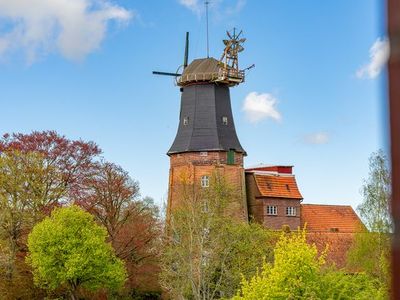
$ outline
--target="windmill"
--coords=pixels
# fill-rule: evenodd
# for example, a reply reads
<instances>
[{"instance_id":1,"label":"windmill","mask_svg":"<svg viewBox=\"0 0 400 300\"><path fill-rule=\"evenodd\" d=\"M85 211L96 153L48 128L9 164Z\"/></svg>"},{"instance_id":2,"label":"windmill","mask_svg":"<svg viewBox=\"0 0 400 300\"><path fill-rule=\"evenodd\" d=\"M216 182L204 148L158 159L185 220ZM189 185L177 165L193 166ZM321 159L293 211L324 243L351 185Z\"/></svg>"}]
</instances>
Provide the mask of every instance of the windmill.
<instances>
[{"instance_id":1,"label":"windmill","mask_svg":"<svg viewBox=\"0 0 400 300\"><path fill-rule=\"evenodd\" d=\"M236 132L231 105L230 87L236 86L244 82L245 71L253 66L243 70L239 69L238 54L244 50L243 44L245 39L233 29L233 33L227 31L227 39L223 41L225 46L223 54L220 60L210 57L198 58L188 62L189 33L186 33L185 53L183 63L174 73L154 71L153 74L171 76L176 78L176 84L180 87L181 95L181 101L179 113L179 123L175 138L167 154L170 158L170 170L167 215L167 221L174 208L178 206L182 198L180 192L182 185L182 178L187 178L187 182L194 185L190 192L195 199L199 187L203 188L208 187L210 176L216 172L224 174L237 189L241 199L240 203L232 204L231 209L234 215L243 220L247 220L247 209L243 161L246 153L239 140Z\"/></svg>"}]
</instances>

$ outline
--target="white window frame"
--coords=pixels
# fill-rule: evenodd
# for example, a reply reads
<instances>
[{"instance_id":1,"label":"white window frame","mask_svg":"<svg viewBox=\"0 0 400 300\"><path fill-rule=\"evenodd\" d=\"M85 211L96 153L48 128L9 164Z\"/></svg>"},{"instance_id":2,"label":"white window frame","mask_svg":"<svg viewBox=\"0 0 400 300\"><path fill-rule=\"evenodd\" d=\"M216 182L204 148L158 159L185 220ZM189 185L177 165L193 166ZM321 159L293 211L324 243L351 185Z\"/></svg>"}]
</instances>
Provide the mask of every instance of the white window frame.
<instances>
[{"instance_id":1,"label":"white window frame","mask_svg":"<svg viewBox=\"0 0 400 300\"><path fill-rule=\"evenodd\" d=\"M202 152L200 152L200 156L206 157L207 155L208 157L208 152L204 151Z\"/></svg>"},{"instance_id":2,"label":"white window frame","mask_svg":"<svg viewBox=\"0 0 400 300\"><path fill-rule=\"evenodd\" d=\"M228 117L227 116L223 116L222 119L222 124L226 126L227 124L228 126Z\"/></svg>"},{"instance_id":3,"label":"white window frame","mask_svg":"<svg viewBox=\"0 0 400 300\"><path fill-rule=\"evenodd\" d=\"M266 208L267 215L275 215L273 216L277 215L278 209L277 211L277 206L272 205L268 205Z\"/></svg>"},{"instance_id":4,"label":"white window frame","mask_svg":"<svg viewBox=\"0 0 400 300\"><path fill-rule=\"evenodd\" d=\"M205 175L202 175L204 176L201 176L201 187L205 188L209 187L209 183L210 185L209 180L210 182L209 178L210 180L209 176Z\"/></svg>"},{"instance_id":5,"label":"white window frame","mask_svg":"<svg viewBox=\"0 0 400 300\"><path fill-rule=\"evenodd\" d=\"M286 216L296 216L296 207L286 207Z\"/></svg>"},{"instance_id":6,"label":"white window frame","mask_svg":"<svg viewBox=\"0 0 400 300\"><path fill-rule=\"evenodd\" d=\"M189 117L184 117L183 120L183 125L186 126L189 124Z\"/></svg>"}]
</instances>

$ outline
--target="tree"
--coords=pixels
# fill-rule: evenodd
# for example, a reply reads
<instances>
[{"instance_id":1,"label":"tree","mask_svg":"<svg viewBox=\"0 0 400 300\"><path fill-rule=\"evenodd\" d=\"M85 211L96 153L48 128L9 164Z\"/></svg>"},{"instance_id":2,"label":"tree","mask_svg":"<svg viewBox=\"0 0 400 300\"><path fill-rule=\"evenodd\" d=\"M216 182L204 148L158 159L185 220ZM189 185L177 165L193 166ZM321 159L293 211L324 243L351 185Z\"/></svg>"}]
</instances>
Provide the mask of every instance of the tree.
<instances>
[{"instance_id":1,"label":"tree","mask_svg":"<svg viewBox=\"0 0 400 300\"><path fill-rule=\"evenodd\" d=\"M28 264L32 266L35 284L49 290L53 290L65 285L69 290L71 299L77 299L79 287L91 290L97 290L101 288L106 288L112 290L117 290L122 287L126 277L126 272L122 261L116 257L110 244L106 243L107 232L105 228L96 224L93 217L76 206L55 209L52 213L51 217L47 217L35 226L29 236L28 241L29 253L27 257Z\"/></svg>"},{"instance_id":2,"label":"tree","mask_svg":"<svg viewBox=\"0 0 400 300\"><path fill-rule=\"evenodd\" d=\"M381 149L370 156L369 163L369 178L364 181L364 186L362 187L363 201L358 207L358 210L365 224L370 231L375 232L388 233L393 231L393 223L390 211L391 185L391 181L387 158Z\"/></svg>"},{"instance_id":3,"label":"tree","mask_svg":"<svg viewBox=\"0 0 400 300\"><path fill-rule=\"evenodd\" d=\"M112 245L118 257L124 260L126 266L128 271L129 288L140 288L144 281L147 289L160 289L157 285L157 273L155 264L158 253L156 245L158 243L160 234L160 225L158 219L158 211L151 198L139 199L139 185L136 181L132 180L128 173L119 166L106 162L100 162L95 168L92 176L85 179L82 185L84 189L76 203L95 216L96 220L106 228L109 236L108 240ZM147 278L139 284L140 278Z\"/></svg>"},{"instance_id":4,"label":"tree","mask_svg":"<svg viewBox=\"0 0 400 300\"><path fill-rule=\"evenodd\" d=\"M230 216L229 205L240 200L232 187L222 177L215 174L211 179L210 187L192 193L194 187L189 185L182 186L181 194L182 200L178 206L174 208L167 225L161 261L161 283L174 299L219 299L233 296L240 283L241 276L249 277L256 273L257 267L261 266L264 258L271 256L272 250L271 233L260 226L255 224L249 225Z\"/></svg>"},{"instance_id":5,"label":"tree","mask_svg":"<svg viewBox=\"0 0 400 300\"><path fill-rule=\"evenodd\" d=\"M385 295L379 288L379 283L365 274L346 275L346 273L332 269L326 269L325 264L325 257L326 253L322 253L319 257L316 246L307 244L305 231L300 231L296 233L287 234L283 233L280 238L274 250L274 264L264 264L262 271L249 280L243 279L241 290L232 300L293 299L366 299L385 299Z\"/></svg>"},{"instance_id":6,"label":"tree","mask_svg":"<svg viewBox=\"0 0 400 300\"><path fill-rule=\"evenodd\" d=\"M387 159L382 150L379 150L371 155L369 162L369 178L365 180L362 188L363 202L359 205L358 210L367 228L361 228L361 231L355 235L354 242L347 255L349 268L358 271L362 271L380 280L383 285L389 285L390 277L389 267L390 255L390 246L391 242L390 235L393 229L393 223L390 212L391 182Z\"/></svg>"},{"instance_id":7,"label":"tree","mask_svg":"<svg viewBox=\"0 0 400 300\"><path fill-rule=\"evenodd\" d=\"M51 187L47 187L42 179L48 176L52 176L57 181L57 174L53 173L53 169L46 166L42 155L35 153L25 153L15 150L8 150L0 154L0 239L5 247L7 255L3 253L2 257L7 257L6 262L0 267L5 267L5 274L7 279L10 280L14 274L14 265L17 253L20 251L25 251L26 236L36 222L42 218L46 209L53 204L51 195L60 193L60 188L55 186Z\"/></svg>"},{"instance_id":8,"label":"tree","mask_svg":"<svg viewBox=\"0 0 400 300\"><path fill-rule=\"evenodd\" d=\"M15 133L11 134L4 134L2 139L0 139L0 152L16 150L22 153L31 153L33 152L41 154L44 160L45 168L51 168L58 176L49 175L41 178L46 187L45 196L55 202L67 202L76 197L81 191L81 183L92 173L92 169L96 164L95 160L101 152L100 148L93 142L85 142L81 140L70 140L54 131L45 131L41 132L35 131L29 134ZM54 189L59 192L56 194L48 194Z\"/></svg>"}]
</instances>

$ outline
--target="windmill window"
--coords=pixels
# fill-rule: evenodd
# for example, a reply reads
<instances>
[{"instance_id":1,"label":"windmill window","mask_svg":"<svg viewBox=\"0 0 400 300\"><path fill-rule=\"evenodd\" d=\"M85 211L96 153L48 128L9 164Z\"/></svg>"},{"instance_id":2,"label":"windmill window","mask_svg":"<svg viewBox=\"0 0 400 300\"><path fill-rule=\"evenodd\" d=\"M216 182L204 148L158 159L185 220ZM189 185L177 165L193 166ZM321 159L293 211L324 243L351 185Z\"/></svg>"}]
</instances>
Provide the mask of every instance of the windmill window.
<instances>
[{"instance_id":1,"label":"windmill window","mask_svg":"<svg viewBox=\"0 0 400 300\"><path fill-rule=\"evenodd\" d=\"M227 116L223 116L222 119L222 124L224 125L228 125L228 117Z\"/></svg>"},{"instance_id":2,"label":"windmill window","mask_svg":"<svg viewBox=\"0 0 400 300\"><path fill-rule=\"evenodd\" d=\"M277 206L267 206L267 215L277 215Z\"/></svg>"},{"instance_id":3,"label":"windmill window","mask_svg":"<svg viewBox=\"0 0 400 300\"><path fill-rule=\"evenodd\" d=\"M200 156L204 156L202 157L208 156L208 152L200 152Z\"/></svg>"},{"instance_id":4,"label":"windmill window","mask_svg":"<svg viewBox=\"0 0 400 300\"><path fill-rule=\"evenodd\" d=\"M286 215L289 216L296 216L296 207L286 207Z\"/></svg>"},{"instance_id":5,"label":"windmill window","mask_svg":"<svg viewBox=\"0 0 400 300\"><path fill-rule=\"evenodd\" d=\"M201 177L201 187L205 188L208 187L209 187L209 176L205 175Z\"/></svg>"},{"instance_id":6,"label":"windmill window","mask_svg":"<svg viewBox=\"0 0 400 300\"><path fill-rule=\"evenodd\" d=\"M183 121L183 125L185 126L189 124L189 117L184 117Z\"/></svg>"}]
</instances>

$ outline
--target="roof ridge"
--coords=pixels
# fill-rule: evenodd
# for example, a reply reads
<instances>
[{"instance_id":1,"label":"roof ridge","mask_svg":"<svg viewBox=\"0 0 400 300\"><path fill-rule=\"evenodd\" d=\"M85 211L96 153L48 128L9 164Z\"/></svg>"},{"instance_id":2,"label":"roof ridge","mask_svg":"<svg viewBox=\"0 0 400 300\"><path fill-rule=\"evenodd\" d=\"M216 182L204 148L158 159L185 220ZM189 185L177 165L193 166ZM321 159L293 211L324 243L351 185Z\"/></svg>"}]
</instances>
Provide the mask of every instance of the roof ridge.
<instances>
[{"instance_id":1,"label":"roof ridge","mask_svg":"<svg viewBox=\"0 0 400 300\"><path fill-rule=\"evenodd\" d=\"M321 204L307 203L303 203L300 205L309 206L334 206L345 207L349 207L353 208L352 207L351 205L339 204Z\"/></svg>"}]
</instances>

